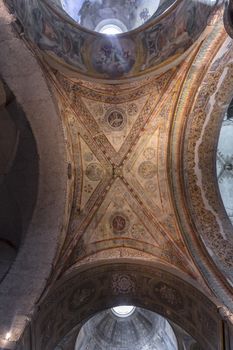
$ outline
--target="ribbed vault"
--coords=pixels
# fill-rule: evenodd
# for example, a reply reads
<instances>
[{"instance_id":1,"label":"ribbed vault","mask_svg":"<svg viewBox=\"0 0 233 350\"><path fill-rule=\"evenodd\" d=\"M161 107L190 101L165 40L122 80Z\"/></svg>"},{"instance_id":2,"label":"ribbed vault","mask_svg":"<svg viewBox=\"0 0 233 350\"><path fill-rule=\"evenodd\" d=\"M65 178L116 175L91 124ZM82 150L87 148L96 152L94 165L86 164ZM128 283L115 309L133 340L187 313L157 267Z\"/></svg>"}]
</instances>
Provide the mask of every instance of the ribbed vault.
<instances>
[{"instance_id":1,"label":"ribbed vault","mask_svg":"<svg viewBox=\"0 0 233 350\"><path fill-rule=\"evenodd\" d=\"M103 35L82 27L62 9L60 1L34 0L6 0L12 16L0 0L0 73L29 122L35 142L38 159L38 191L34 211L15 262L0 287L0 312L2 340L0 344L4 349L13 348L21 336L28 318L28 324L19 344L23 350L53 350L56 346L68 350L62 345L67 340L72 345L84 323L85 337L89 335L89 324L96 328L95 320L99 320L98 312L113 316L107 309L120 304L130 304L159 314L152 323L164 324L160 316L171 322L172 328L188 334L187 343L177 342L180 350L200 346L191 342L189 336L205 350L222 350L224 335L230 344L230 330L232 303L232 226L220 196L216 171L217 142L224 115L232 99L232 42L228 39L222 24L222 1L176 0L165 11L133 31L114 37ZM19 35L12 31L12 22ZM14 127L7 134L15 134ZM13 148L9 141L9 155Z\"/></svg>"}]
</instances>

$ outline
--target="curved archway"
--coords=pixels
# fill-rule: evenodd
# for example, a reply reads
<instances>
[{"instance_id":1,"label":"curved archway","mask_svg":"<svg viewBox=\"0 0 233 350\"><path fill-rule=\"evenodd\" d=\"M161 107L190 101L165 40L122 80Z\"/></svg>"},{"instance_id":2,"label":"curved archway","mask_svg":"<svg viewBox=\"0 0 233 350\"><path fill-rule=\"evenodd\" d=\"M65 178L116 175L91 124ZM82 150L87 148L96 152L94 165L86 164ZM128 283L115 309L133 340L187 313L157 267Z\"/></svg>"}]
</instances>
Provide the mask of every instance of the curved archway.
<instances>
[{"instance_id":1,"label":"curved archway","mask_svg":"<svg viewBox=\"0 0 233 350\"><path fill-rule=\"evenodd\" d=\"M0 34L0 74L13 93L24 112L28 120L35 138L39 157L39 183L36 204L32 219L16 259L9 272L1 285L0 300L0 347L4 347L6 334L10 333L10 342L18 341L33 310L35 303L41 295L49 277L58 252L63 243L67 219L69 215L67 198L69 191L70 182L67 175L67 155L65 137L62 122L51 95L40 66L33 55L20 38L13 33L11 24L14 20L1 1L0 12L1 29Z\"/></svg>"},{"instance_id":2,"label":"curved archway","mask_svg":"<svg viewBox=\"0 0 233 350\"><path fill-rule=\"evenodd\" d=\"M80 268L65 276L43 300L35 317L33 327L35 350L52 350L66 334L79 324L83 324L88 319L98 312L120 304L139 306L158 313L176 323L189 333L206 349L220 350L222 335L222 325L217 305L199 290L190 282L184 280L182 276L167 270L162 266L136 261L124 260L120 263L116 261L94 264ZM195 312L193 307L195 304ZM59 306L59 314L57 311Z\"/></svg>"},{"instance_id":3,"label":"curved archway","mask_svg":"<svg viewBox=\"0 0 233 350\"><path fill-rule=\"evenodd\" d=\"M35 206L38 187L38 172L39 162L35 140L28 122L22 109L18 104L15 97L6 85L7 84L1 83L4 90L5 98L4 105L0 106L0 284L9 271L11 265L15 259L26 234Z\"/></svg>"},{"instance_id":4,"label":"curved archway","mask_svg":"<svg viewBox=\"0 0 233 350\"><path fill-rule=\"evenodd\" d=\"M196 69L195 74L191 68L182 88L175 115L176 125L173 130L173 136L170 147L173 158L173 166L180 168L179 174L173 172L171 180L174 200L176 205L181 228L187 244L200 270L213 292L232 310L233 308L231 292L232 288L232 277L233 267L232 263L233 247L232 226L226 213L219 192L216 171L216 157L218 138L224 114L232 98L232 45L222 32L222 38L216 36L215 41L209 43L213 49L212 53L200 50L194 63ZM218 47L217 56L214 52L213 44ZM179 146L176 140L179 139ZM186 129L184 134L184 124Z\"/></svg>"}]
</instances>

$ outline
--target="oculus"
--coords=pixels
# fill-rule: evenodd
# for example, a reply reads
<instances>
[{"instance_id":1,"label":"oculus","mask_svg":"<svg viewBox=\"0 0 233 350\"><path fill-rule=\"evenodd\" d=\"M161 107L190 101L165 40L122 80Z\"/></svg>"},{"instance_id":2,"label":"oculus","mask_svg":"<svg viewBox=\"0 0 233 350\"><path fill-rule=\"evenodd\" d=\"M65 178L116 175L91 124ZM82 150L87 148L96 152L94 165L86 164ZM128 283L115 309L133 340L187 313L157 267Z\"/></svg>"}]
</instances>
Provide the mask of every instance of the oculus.
<instances>
[{"instance_id":1,"label":"oculus","mask_svg":"<svg viewBox=\"0 0 233 350\"><path fill-rule=\"evenodd\" d=\"M111 24L103 26L100 32L101 33L109 35L114 35L122 33L122 32L121 28L113 24Z\"/></svg>"},{"instance_id":2,"label":"oculus","mask_svg":"<svg viewBox=\"0 0 233 350\"><path fill-rule=\"evenodd\" d=\"M111 309L114 315L118 316L116 317L125 318L131 316L134 312L136 308L133 306L129 306L121 305L123 306L118 306Z\"/></svg>"}]
</instances>

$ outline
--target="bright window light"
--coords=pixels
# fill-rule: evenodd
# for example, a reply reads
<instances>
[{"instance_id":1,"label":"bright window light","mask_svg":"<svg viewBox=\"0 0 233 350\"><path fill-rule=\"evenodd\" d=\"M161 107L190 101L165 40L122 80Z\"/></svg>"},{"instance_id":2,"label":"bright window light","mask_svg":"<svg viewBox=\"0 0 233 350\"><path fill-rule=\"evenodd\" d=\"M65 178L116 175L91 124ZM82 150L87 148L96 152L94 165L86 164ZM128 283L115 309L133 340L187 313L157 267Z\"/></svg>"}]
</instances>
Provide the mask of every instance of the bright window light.
<instances>
[{"instance_id":1,"label":"bright window light","mask_svg":"<svg viewBox=\"0 0 233 350\"><path fill-rule=\"evenodd\" d=\"M112 312L117 316L123 318L129 317L129 316L133 314L136 308L133 306L120 306L112 308Z\"/></svg>"},{"instance_id":2,"label":"bright window light","mask_svg":"<svg viewBox=\"0 0 233 350\"><path fill-rule=\"evenodd\" d=\"M108 24L104 26L100 29L100 33L106 34L109 35L114 35L118 34L123 33L122 29L118 26L114 24Z\"/></svg>"},{"instance_id":3,"label":"bright window light","mask_svg":"<svg viewBox=\"0 0 233 350\"><path fill-rule=\"evenodd\" d=\"M10 340L11 336L11 332L7 332L9 333L6 333L5 339L8 341Z\"/></svg>"}]
</instances>

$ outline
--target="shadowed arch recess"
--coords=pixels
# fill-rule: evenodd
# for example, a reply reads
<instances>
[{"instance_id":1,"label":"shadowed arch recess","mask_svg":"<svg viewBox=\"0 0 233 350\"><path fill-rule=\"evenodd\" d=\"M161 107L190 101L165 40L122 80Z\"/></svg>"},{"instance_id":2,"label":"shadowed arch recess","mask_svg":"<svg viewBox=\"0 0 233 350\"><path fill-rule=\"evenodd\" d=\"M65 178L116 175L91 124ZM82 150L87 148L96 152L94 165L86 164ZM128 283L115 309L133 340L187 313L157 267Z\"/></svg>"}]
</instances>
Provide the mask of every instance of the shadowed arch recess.
<instances>
[{"instance_id":1,"label":"shadowed arch recess","mask_svg":"<svg viewBox=\"0 0 233 350\"><path fill-rule=\"evenodd\" d=\"M63 241L64 236L63 232L66 228L64 220L64 213L67 209L67 195L70 183L67 174L67 159L65 138L61 119L50 93L45 78L39 65L31 51L26 46L13 32L12 27L13 18L1 1L0 10L1 33L0 48L0 74L7 85L12 92L21 108L24 112L29 123L35 139L39 160L39 179L37 197L34 210L30 224L25 235L23 243L11 268L0 287L0 348L6 348L5 335L11 331L11 338L7 347L11 348L20 337L25 327L28 318L33 311L34 305L44 288L60 247Z\"/></svg>"}]
</instances>

